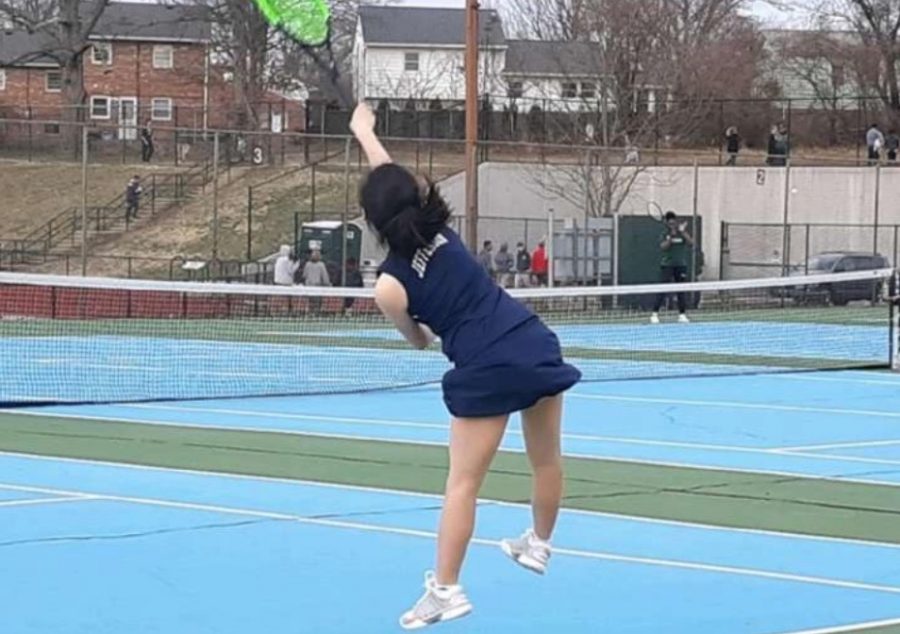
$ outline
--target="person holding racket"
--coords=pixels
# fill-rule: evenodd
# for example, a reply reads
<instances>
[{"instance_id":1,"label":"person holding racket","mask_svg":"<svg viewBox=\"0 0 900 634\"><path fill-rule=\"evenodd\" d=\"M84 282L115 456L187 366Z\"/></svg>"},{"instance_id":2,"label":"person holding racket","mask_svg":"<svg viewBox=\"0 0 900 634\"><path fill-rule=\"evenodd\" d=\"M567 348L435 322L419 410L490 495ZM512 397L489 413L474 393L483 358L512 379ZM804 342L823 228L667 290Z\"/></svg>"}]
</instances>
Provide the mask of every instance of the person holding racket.
<instances>
[{"instance_id":1,"label":"person holding racket","mask_svg":"<svg viewBox=\"0 0 900 634\"><path fill-rule=\"evenodd\" d=\"M660 263L660 282L665 283L682 283L687 281L688 261L690 251L694 246L694 239L687 230L687 222L680 221L675 211L667 211L664 216L665 230L661 236L660 247L661 252ZM686 293L681 291L676 294L679 314L678 321L682 323L690 323L686 313L687 305ZM654 325L659 323L659 312L669 293L661 292L657 296L650 320Z\"/></svg>"},{"instance_id":2,"label":"person holding racket","mask_svg":"<svg viewBox=\"0 0 900 634\"><path fill-rule=\"evenodd\" d=\"M551 554L550 540L557 518L563 487L560 441L563 394L581 378L580 371L563 361L558 338L535 314L497 285L448 225L450 210L435 186L394 163L375 134L375 115L367 105L359 104L352 117L351 128L372 166L359 195L367 222L389 252L380 268L375 290L375 303L412 346L424 350L439 336L443 351L454 367L442 377L443 399L450 413L449 468L438 534L435 572L425 573L425 593L400 619L400 626L410 630L461 617L473 609L460 584L461 567L473 532L478 492L501 442L510 414L521 412L526 451L533 470L533 526L520 537L501 541L504 553L526 569L544 574Z\"/></svg>"}]
</instances>

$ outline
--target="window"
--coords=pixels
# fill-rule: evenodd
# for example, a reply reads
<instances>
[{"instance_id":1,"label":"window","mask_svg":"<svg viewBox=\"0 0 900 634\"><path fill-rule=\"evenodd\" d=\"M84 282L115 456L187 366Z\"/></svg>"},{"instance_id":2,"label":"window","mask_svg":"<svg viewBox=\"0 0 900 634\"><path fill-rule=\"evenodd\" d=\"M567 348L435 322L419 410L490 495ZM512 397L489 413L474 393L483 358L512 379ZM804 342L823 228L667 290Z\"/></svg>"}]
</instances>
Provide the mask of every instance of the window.
<instances>
[{"instance_id":1,"label":"window","mask_svg":"<svg viewBox=\"0 0 900 634\"><path fill-rule=\"evenodd\" d=\"M112 44L109 42L99 42L92 45L92 63L96 65L112 65Z\"/></svg>"},{"instance_id":2,"label":"window","mask_svg":"<svg viewBox=\"0 0 900 634\"><path fill-rule=\"evenodd\" d=\"M172 46L166 45L162 45L158 46L154 46L152 53L152 65L154 69L171 69L174 65L174 51Z\"/></svg>"},{"instance_id":3,"label":"window","mask_svg":"<svg viewBox=\"0 0 900 634\"><path fill-rule=\"evenodd\" d=\"M110 97L92 96L90 100L90 115L92 119L110 119L111 115Z\"/></svg>"},{"instance_id":4,"label":"window","mask_svg":"<svg viewBox=\"0 0 900 634\"><path fill-rule=\"evenodd\" d=\"M419 71L419 53L415 52L408 52L404 54L404 71L410 71L415 72Z\"/></svg>"},{"instance_id":5,"label":"window","mask_svg":"<svg viewBox=\"0 0 900 634\"><path fill-rule=\"evenodd\" d=\"M56 135L60 134L60 125L57 123L48 123L44 125L44 130L45 134Z\"/></svg>"},{"instance_id":6,"label":"window","mask_svg":"<svg viewBox=\"0 0 900 634\"><path fill-rule=\"evenodd\" d=\"M60 92L62 89L62 72L58 70L51 70L46 72L45 81L45 88L46 92Z\"/></svg>"},{"instance_id":7,"label":"window","mask_svg":"<svg viewBox=\"0 0 900 634\"><path fill-rule=\"evenodd\" d=\"M172 100L169 98L152 98L151 115L152 120L159 121L172 121Z\"/></svg>"},{"instance_id":8,"label":"window","mask_svg":"<svg viewBox=\"0 0 900 634\"><path fill-rule=\"evenodd\" d=\"M524 93L524 89L523 82L519 81L514 81L508 83L508 97L512 99L516 99L522 97Z\"/></svg>"},{"instance_id":9,"label":"window","mask_svg":"<svg viewBox=\"0 0 900 634\"><path fill-rule=\"evenodd\" d=\"M5 72L7 72L3 69L0 69L0 91L5 90L6 88L6 76Z\"/></svg>"},{"instance_id":10,"label":"window","mask_svg":"<svg viewBox=\"0 0 900 634\"><path fill-rule=\"evenodd\" d=\"M597 88L595 82L582 82L581 87L581 98L587 100L592 100L596 98L597 94Z\"/></svg>"},{"instance_id":11,"label":"window","mask_svg":"<svg viewBox=\"0 0 900 634\"><path fill-rule=\"evenodd\" d=\"M561 92L562 98L568 99L572 99L578 97L578 84L570 82L563 82Z\"/></svg>"}]
</instances>

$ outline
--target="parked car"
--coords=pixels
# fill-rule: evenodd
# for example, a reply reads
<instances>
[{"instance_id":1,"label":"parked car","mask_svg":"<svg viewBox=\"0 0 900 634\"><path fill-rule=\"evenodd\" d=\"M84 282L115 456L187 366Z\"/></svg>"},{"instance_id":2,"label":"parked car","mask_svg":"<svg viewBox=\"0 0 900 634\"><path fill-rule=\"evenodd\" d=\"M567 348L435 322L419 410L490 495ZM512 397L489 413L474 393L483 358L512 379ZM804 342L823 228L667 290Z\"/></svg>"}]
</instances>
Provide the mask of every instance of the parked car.
<instances>
[{"instance_id":1,"label":"parked car","mask_svg":"<svg viewBox=\"0 0 900 634\"><path fill-rule=\"evenodd\" d=\"M882 282L876 278L844 282L834 282L784 288L784 295L802 303L827 303L833 305L842 306L851 301L868 300L876 302L882 298ZM851 272L885 269L890 267L887 258L879 254L843 251L818 253L809 260L806 268L792 271L791 276L810 275L824 275L836 273Z\"/></svg>"}]
</instances>

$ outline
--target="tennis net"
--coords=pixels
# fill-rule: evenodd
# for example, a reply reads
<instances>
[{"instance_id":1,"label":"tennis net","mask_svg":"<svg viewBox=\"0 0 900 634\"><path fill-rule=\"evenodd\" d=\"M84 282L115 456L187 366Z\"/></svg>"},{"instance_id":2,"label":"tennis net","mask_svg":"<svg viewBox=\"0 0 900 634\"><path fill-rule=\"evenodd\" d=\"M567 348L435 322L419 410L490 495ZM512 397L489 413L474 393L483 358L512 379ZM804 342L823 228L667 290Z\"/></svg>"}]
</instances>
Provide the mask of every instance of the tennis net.
<instances>
[{"instance_id":1,"label":"tennis net","mask_svg":"<svg viewBox=\"0 0 900 634\"><path fill-rule=\"evenodd\" d=\"M412 351L375 308L371 289L281 287L231 284L160 282L0 273L0 403L6 406L42 403L96 403L364 392L437 383L449 366L437 346L425 351ZM668 285L513 290L511 294L534 309L558 334L568 360L582 369L585 382L808 370L890 367L896 354L895 306L886 298L896 295L896 274L888 269L833 275ZM678 292L684 293L691 323L678 323L675 303ZM659 293L666 293L659 324L650 324L650 312Z\"/></svg>"}]
</instances>

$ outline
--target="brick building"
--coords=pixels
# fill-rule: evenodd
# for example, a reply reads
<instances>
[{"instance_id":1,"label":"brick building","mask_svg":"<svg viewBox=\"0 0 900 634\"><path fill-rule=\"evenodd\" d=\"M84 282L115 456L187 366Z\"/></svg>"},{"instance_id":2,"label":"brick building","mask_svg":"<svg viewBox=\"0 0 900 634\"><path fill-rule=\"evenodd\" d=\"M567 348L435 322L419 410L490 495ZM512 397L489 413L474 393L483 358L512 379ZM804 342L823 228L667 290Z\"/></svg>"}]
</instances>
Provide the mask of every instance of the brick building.
<instances>
[{"instance_id":1,"label":"brick building","mask_svg":"<svg viewBox=\"0 0 900 634\"><path fill-rule=\"evenodd\" d=\"M109 125L115 138L128 141L136 139L140 125L150 119L156 126L201 129L234 127L239 119L228 69L214 63L211 53L212 26L205 11L196 5L172 5L131 2L113 2L103 13L90 38L92 46L84 55L82 68L86 98L82 105L83 119ZM0 116L9 119L60 120L65 106L62 89L62 75L56 61L44 52L54 45L44 33L0 32ZM303 105L300 101L269 92L257 108L263 129L277 132L302 130L304 123ZM54 125L41 128L42 134L53 134Z\"/></svg>"}]
</instances>

